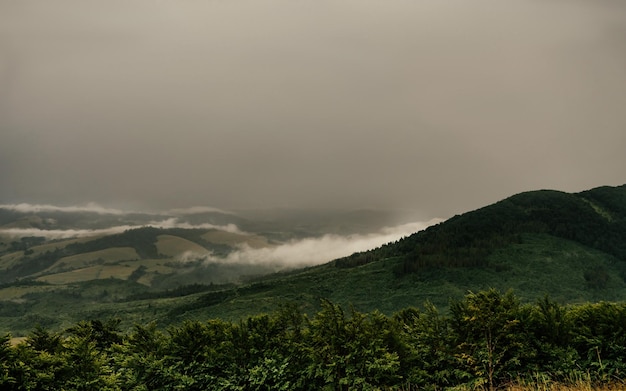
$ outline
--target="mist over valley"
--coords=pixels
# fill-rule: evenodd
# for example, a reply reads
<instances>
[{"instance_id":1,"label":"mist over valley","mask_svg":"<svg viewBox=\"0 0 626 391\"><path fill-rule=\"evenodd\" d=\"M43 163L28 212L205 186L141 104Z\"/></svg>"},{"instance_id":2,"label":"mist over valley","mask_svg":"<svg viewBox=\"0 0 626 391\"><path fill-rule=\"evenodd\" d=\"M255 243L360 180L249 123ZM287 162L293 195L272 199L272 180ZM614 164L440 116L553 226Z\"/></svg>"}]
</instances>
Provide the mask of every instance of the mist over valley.
<instances>
[{"instance_id":1,"label":"mist over valley","mask_svg":"<svg viewBox=\"0 0 626 391\"><path fill-rule=\"evenodd\" d=\"M244 216L246 212L233 213L206 207L200 207L155 213L124 212L116 209L108 209L92 203L85 206L61 207L49 205L0 205L0 244L3 254L0 260L5 268L22 263L42 263L27 272L5 275L3 282L11 282L11 278L21 279L32 278L36 281L75 282L91 280L99 276L126 279L139 270L143 275L140 282L151 285L150 275L165 279L171 284L182 284L186 280L163 276L169 274L194 274L193 283L226 283L239 282L242 277L321 264L356 252L368 250L409 235L439 221L435 219L424 222L403 222L396 213L381 211L313 211L299 210L247 211L248 215L257 216L256 220ZM47 258L42 262L32 258ZM201 271L210 265L211 271ZM135 240L149 243L134 243ZM228 272L219 272L224 267ZM395 221L397 225L387 226Z\"/></svg>"}]
</instances>

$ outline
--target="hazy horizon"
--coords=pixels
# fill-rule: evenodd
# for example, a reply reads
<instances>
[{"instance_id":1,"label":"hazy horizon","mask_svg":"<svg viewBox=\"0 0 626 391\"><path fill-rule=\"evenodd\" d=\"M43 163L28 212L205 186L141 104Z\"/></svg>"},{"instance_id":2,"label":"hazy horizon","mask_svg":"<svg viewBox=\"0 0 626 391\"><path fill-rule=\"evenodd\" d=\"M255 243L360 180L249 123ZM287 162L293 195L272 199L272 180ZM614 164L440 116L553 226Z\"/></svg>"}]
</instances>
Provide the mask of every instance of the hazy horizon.
<instances>
[{"instance_id":1,"label":"hazy horizon","mask_svg":"<svg viewBox=\"0 0 626 391\"><path fill-rule=\"evenodd\" d=\"M275 271L317 265L358 252L369 250L410 235L442 221L440 218L419 221L399 220L395 221L379 216L373 221L368 219L364 227L349 220L341 220L341 232L329 232L334 220L329 221L322 215L321 221L308 218L302 219L295 217L286 223L275 220L285 216L269 213L263 217L271 216L274 229L281 226L287 235L281 240L260 240L265 244L259 247L248 245L246 241L232 244L232 250L225 256L200 247L172 256L173 260L184 264L199 261L204 265L218 264L241 265L262 265ZM230 220L220 224L211 222L209 217L196 222L185 221L185 217L194 213L217 212L232 217L238 217L226 211L204 208L177 209L146 216L151 218L140 221L132 219L141 211L132 211L128 214L120 209L109 209L93 203L87 205L66 207L47 204L0 204L0 210L13 211L28 216L36 215L40 218L33 221L19 218L4 225L0 222L0 240L15 241L22 238L43 238L47 240L58 240L82 238L94 239L107 235L121 234L130 230L148 227L163 229L195 229L224 231L236 235L263 238L267 233L264 229L248 231ZM100 220L97 228L84 226L79 218L84 212L107 216L97 216L94 220ZM71 216L62 218L63 223L59 224L56 218L64 214ZM310 229L303 231L302 223Z\"/></svg>"},{"instance_id":2,"label":"hazy horizon","mask_svg":"<svg viewBox=\"0 0 626 391\"><path fill-rule=\"evenodd\" d=\"M171 210L198 206L231 210L243 209L296 208L413 210L426 217L447 217L480 207L522 191L548 189L576 192L603 185L625 184L626 153L626 3L618 1L457 0L339 1L236 0L132 1L0 1L0 204L46 204L67 207L95 205L116 210Z\"/></svg>"}]
</instances>

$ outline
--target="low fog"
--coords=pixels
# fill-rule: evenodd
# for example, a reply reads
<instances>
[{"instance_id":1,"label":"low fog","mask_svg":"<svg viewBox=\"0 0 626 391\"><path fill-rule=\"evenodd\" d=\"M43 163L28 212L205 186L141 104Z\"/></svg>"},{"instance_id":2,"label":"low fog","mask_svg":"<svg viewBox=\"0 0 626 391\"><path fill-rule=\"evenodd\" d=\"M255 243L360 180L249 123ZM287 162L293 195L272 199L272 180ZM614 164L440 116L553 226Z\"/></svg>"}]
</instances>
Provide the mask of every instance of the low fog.
<instances>
[{"instance_id":1,"label":"low fog","mask_svg":"<svg viewBox=\"0 0 626 391\"><path fill-rule=\"evenodd\" d=\"M98 236L122 233L128 230L146 227L151 227L167 229L172 228L195 229L215 229L228 232L237 233L242 233L236 225L232 224L221 225L207 224L191 224L184 222L180 222L175 218L171 218L164 220L151 222L147 224L135 225L121 225L99 229L51 229L29 228L0 228L0 235L7 236L12 238L33 237L43 237L48 240Z\"/></svg>"},{"instance_id":2,"label":"low fog","mask_svg":"<svg viewBox=\"0 0 626 391\"><path fill-rule=\"evenodd\" d=\"M64 213L93 213L99 215L117 215L142 214L146 215L153 214L157 214L165 216L181 216L208 213L216 213L226 215L234 215L234 212L212 207L204 206L195 206L184 208L176 208L163 211L133 210L124 210L112 208L108 208L94 202L89 202L83 205L75 205L63 206L47 204L32 204L23 202L18 204L0 204L0 209L26 214L49 213L53 213L57 212Z\"/></svg>"},{"instance_id":3,"label":"low fog","mask_svg":"<svg viewBox=\"0 0 626 391\"><path fill-rule=\"evenodd\" d=\"M8 210L26 214L30 213L51 212L74 213L81 213L85 212L88 213L105 214L120 215L130 213L127 211L123 211L119 209L106 208L93 202L84 205L62 206L47 204L31 204L27 203L11 204L0 204L0 209Z\"/></svg>"},{"instance_id":4,"label":"low fog","mask_svg":"<svg viewBox=\"0 0 626 391\"><path fill-rule=\"evenodd\" d=\"M113 209L181 209L198 204L229 210L279 207L370 208L402 208L422 211L425 217L445 217L494 202L517 192L545 188L576 192L600 185L622 185L626 163L626 2L615 0L508 0L397 0L305 0L57 1L0 1L0 202L69 205L95 202Z\"/></svg>"},{"instance_id":5,"label":"low fog","mask_svg":"<svg viewBox=\"0 0 626 391\"><path fill-rule=\"evenodd\" d=\"M410 235L442 221L442 219L432 219L428 221L420 221L379 228L370 233L330 234L294 239L284 242L272 241L263 247L252 247L245 242L234 245L234 249L226 256L218 256L207 250L203 253L186 252L175 257L181 263L201 263L206 266L213 264L244 265L255 265L276 270L280 270L317 265L358 252L369 250ZM54 227L56 223L53 218L46 217L46 213L60 213L75 217L77 213L93 213L133 218L121 210L105 208L94 203L83 206L62 207L49 204L23 204L0 204L0 210L15 212L14 220L5 226L0 226L0 236L15 239L27 237L42 237L48 240L94 237L123 233L124 231L146 227L152 227L165 229L174 228L217 230L256 237L264 232L246 232L233 223L220 225L207 223L193 224L182 220L178 217L171 217L146 223L117 225L99 229L82 229L68 228L64 229L29 227L12 227L13 224L31 224L30 218L38 218L34 221ZM216 208L204 207L191 207L193 208L171 210L157 214L157 216L176 214L183 216L195 213L216 212ZM298 228L285 226L289 235L294 234L290 231ZM219 213L230 215L232 213L220 210Z\"/></svg>"},{"instance_id":6,"label":"low fog","mask_svg":"<svg viewBox=\"0 0 626 391\"><path fill-rule=\"evenodd\" d=\"M339 235L326 235L322 237L308 238L297 240L275 246L262 248L253 248L245 244L240 246L237 250L231 253L226 257L217 257L210 253L200 254L189 252L182 255L179 260L183 262L202 260L205 265L212 264L262 265L272 267L276 270L289 269L317 265L358 252L374 249L384 244L395 241L439 222L439 219L434 219L427 222L416 222L393 227L386 227L375 233L369 234L360 234L343 236Z\"/></svg>"}]
</instances>

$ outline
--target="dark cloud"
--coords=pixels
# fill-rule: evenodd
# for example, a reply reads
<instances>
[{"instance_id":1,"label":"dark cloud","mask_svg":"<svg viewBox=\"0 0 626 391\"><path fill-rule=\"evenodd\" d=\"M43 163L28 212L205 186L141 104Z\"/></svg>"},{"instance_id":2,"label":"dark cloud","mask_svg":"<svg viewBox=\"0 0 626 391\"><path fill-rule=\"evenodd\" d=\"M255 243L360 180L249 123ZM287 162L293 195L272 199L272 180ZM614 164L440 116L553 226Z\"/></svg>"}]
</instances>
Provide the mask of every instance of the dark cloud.
<instances>
[{"instance_id":1,"label":"dark cloud","mask_svg":"<svg viewBox=\"0 0 626 391\"><path fill-rule=\"evenodd\" d=\"M283 206L416 208L430 214L445 216L489 203L519 191L548 187L572 192L600 185L625 183L622 167L626 167L626 48L625 44L626 3L618 1L424 1L217 1L40 1L0 2L0 203L83 203L93 201L106 205L177 208L203 204L227 209Z\"/></svg>"}]
</instances>

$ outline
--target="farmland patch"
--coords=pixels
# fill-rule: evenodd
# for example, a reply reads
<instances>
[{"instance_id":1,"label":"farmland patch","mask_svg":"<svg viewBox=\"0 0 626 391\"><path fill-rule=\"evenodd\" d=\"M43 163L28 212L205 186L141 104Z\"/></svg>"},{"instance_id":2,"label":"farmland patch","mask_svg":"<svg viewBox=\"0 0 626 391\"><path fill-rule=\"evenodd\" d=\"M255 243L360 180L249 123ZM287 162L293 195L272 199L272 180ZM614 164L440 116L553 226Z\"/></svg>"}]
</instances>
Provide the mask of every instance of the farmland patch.
<instances>
[{"instance_id":1,"label":"farmland patch","mask_svg":"<svg viewBox=\"0 0 626 391\"><path fill-rule=\"evenodd\" d=\"M174 257L182 254L186 252L191 252L200 254L207 253L206 249L198 244L186 239L177 236L169 235L158 235L156 245L158 253L167 256Z\"/></svg>"}]
</instances>

